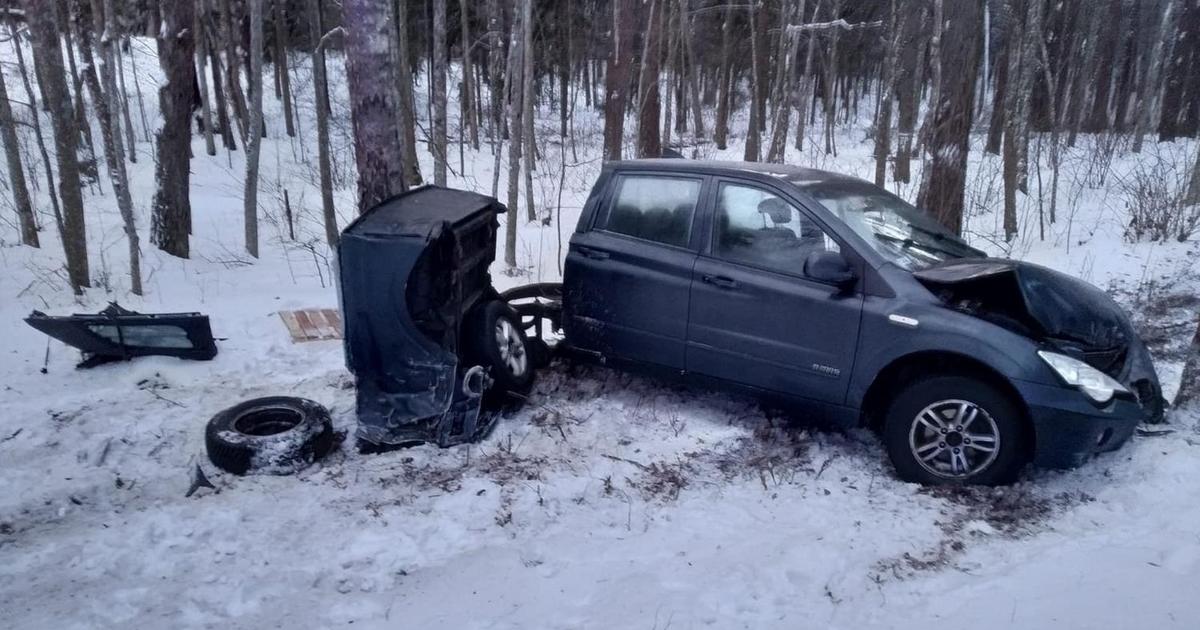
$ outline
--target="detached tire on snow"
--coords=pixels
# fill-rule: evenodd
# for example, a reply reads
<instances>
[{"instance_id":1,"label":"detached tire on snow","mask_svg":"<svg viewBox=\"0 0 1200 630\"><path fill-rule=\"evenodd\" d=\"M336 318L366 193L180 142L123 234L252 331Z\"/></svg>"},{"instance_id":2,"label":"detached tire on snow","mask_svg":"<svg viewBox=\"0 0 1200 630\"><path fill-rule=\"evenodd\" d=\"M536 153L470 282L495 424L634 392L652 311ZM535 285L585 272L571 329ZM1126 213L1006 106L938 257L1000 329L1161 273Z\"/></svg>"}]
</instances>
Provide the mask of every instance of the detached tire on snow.
<instances>
[{"instance_id":1,"label":"detached tire on snow","mask_svg":"<svg viewBox=\"0 0 1200 630\"><path fill-rule=\"evenodd\" d=\"M486 368L494 382L491 389L485 393L485 404L490 407L519 404L530 391L533 383L536 357L531 349L531 342L521 327L519 315L503 301L492 300L478 307L469 319L464 331L467 355L470 360Z\"/></svg>"},{"instance_id":2,"label":"detached tire on snow","mask_svg":"<svg viewBox=\"0 0 1200 630\"><path fill-rule=\"evenodd\" d=\"M218 413L208 423L205 436L208 456L212 463L223 470L237 475L264 474L282 475L297 472L329 453L335 441L329 412L317 403L306 399L280 396L248 400Z\"/></svg>"}]
</instances>

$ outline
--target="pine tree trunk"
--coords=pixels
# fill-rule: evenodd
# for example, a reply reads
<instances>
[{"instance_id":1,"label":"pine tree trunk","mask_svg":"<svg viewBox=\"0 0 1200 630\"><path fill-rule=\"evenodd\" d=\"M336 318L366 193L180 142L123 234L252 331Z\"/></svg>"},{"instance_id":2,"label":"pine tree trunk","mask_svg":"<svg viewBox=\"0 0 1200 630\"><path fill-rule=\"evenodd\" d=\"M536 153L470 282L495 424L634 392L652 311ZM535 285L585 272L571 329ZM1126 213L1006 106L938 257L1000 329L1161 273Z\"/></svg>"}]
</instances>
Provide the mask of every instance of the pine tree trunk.
<instances>
[{"instance_id":1,"label":"pine tree trunk","mask_svg":"<svg viewBox=\"0 0 1200 630\"><path fill-rule=\"evenodd\" d=\"M358 173L359 212L363 212L390 197L407 189L403 170L404 160L397 110L402 106L397 82L379 78L393 76L397 56L392 44L396 26L392 3L373 0L346 0L343 6L343 20L346 30L346 60L356 160Z\"/></svg>"},{"instance_id":2,"label":"pine tree trunk","mask_svg":"<svg viewBox=\"0 0 1200 630\"><path fill-rule=\"evenodd\" d=\"M249 135L246 152L246 175L244 183L244 235L246 252L256 259L259 255L258 218L257 198L263 123L263 80L262 76L263 54L263 3L267 0L247 0L250 20L250 66L248 74L249 99L248 104L249 126Z\"/></svg>"},{"instance_id":3,"label":"pine tree trunk","mask_svg":"<svg viewBox=\"0 0 1200 630\"><path fill-rule=\"evenodd\" d=\"M605 75L604 160L621 160L624 129L625 110L632 68L637 0L612 0L613 17L612 40Z\"/></svg>"},{"instance_id":4,"label":"pine tree trunk","mask_svg":"<svg viewBox=\"0 0 1200 630\"><path fill-rule=\"evenodd\" d=\"M100 34L99 63L100 76L98 78L92 52L92 39L86 25L80 25L80 49L83 60L83 73L100 126L107 169L122 219L127 240L130 264L131 291L136 295L142 295L140 263L140 247L129 184L123 155L124 151L119 125L120 119L115 64L115 54L116 26L114 0L94 0L90 0L94 31Z\"/></svg>"},{"instance_id":5,"label":"pine tree trunk","mask_svg":"<svg viewBox=\"0 0 1200 630\"><path fill-rule=\"evenodd\" d=\"M313 42L312 61L313 84L316 112L319 177L324 225L327 243L332 247L337 245L339 238L339 232L333 197L330 149L328 91L324 50L322 46L317 45L323 34L321 0L306 0L310 23L310 36Z\"/></svg>"},{"instance_id":6,"label":"pine tree trunk","mask_svg":"<svg viewBox=\"0 0 1200 630\"><path fill-rule=\"evenodd\" d=\"M37 226L25 176L24 167L18 144L15 123L4 80L2 64L0 64L0 139L4 144L9 174L9 181L19 225L21 244L40 248Z\"/></svg>"},{"instance_id":7,"label":"pine tree trunk","mask_svg":"<svg viewBox=\"0 0 1200 630\"><path fill-rule=\"evenodd\" d=\"M275 57L274 61L279 78L279 88L282 98L284 111L285 129L287 136L294 137L296 133L295 124L295 115L292 102L290 83L290 77L287 54L288 48L288 29L285 11L285 0L273 0L273 17L275 40Z\"/></svg>"},{"instance_id":8,"label":"pine tree trunk","mask_svg":"<svg viewBox=\"0 0 1200 630\"><path fill-rule=\"evenodd\" d=\"M639 83L639 93L640 101L638 115L638 156L644 158L662 157L662 147L660 131L661 103L659 85L663 4L658 0L650 0L647 28L645 32L642 59L642 68Z\"/></svg>"},{"instance_id":9,"label":"pine tree trunk","mask_svg":"<svg viewBox=\"0 0 1200 630\"><path fill-rule=\"evenodd\" d=\"M953 2L945 16L945 28L934 30L939 40L937 65L952 67L956 70L942 76L938 107L932 111L929 137L929 155L918 205L931 211L943 225L956 234L961 234L969 140L979 60L981 6L973 2Z\"/></svg>"},{"instance_id":10,"label":"pine tree trunk","mask_svg":"<svg viewBox=\"0 0 1200 630\"><path fill-rule=\"evenodd\" d=\"M59 177L59 196L62 206L62 238L69 282L76 295L90 285L81 183L77 153L79 142L76 120L71 108L71 97L68 89L55 16L55 0L25 0L26 19L33 43L35 62L42 70L42 102L48 105L53 128Z\"/></svg>"}]
</instances>

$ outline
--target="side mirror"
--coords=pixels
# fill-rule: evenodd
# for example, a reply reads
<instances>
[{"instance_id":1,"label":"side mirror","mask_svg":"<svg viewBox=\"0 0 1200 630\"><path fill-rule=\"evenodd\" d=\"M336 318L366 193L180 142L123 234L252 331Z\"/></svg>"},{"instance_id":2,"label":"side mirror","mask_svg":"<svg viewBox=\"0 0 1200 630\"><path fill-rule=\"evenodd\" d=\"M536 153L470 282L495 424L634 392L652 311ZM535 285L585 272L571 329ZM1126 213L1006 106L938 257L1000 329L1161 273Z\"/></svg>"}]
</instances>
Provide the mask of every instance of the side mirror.
<instances>
[{"instance_id":1,"label":"side mirror","mask_svg":"<svg viewBox=\"0 0 1200 630\"><path fill-rule=\"evenodd\" d=\"M845 258L839 252L827 251L815 251L809 255L805 261L804 268L805 275L814 280L836 286L844 290L850 288L856 280L856 275Z\"/></svg>"}]
</instances>

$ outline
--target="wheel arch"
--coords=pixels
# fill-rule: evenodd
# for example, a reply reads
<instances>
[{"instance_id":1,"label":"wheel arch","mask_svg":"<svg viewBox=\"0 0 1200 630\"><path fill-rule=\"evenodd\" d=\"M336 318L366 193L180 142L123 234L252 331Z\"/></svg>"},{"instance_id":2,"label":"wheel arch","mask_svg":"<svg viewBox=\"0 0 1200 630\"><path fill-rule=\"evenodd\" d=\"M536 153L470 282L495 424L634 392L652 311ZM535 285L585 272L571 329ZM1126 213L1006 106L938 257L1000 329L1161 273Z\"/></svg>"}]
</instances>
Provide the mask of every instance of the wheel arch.
<instances>
[{"instance_id":1,"label":"wheel arch","mask_svg":"<svg viewBox=\"0 0 1200 630\"><path fill-rule=\"evenodd\" d=\"M1010 398L1021 413L1021 421L1025 427L1027 453L1032 453L1035 446L1035 432L1029 408L1017 389L1007 377L982 361L966 355L948 351L935 350L915 352L896 358L878 372L863 397L861 423L875 431L881 428L887 405L893 394L900 388L919 379L935 375L967 376L978 379L998 389Z\"/></svg>"}]
</instances>

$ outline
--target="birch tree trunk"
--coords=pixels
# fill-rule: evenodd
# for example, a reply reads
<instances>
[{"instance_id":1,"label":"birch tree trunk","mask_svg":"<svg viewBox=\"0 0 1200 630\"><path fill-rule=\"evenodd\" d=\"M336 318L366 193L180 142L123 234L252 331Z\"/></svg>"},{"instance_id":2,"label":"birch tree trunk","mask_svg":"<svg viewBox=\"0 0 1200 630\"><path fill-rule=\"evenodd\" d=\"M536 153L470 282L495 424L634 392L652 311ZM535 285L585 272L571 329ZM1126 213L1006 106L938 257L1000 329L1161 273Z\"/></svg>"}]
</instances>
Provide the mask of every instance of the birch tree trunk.
<instances>
[{"instance_id":1,"label":"birch tree trunk","mask_svg":"<svg viewBox=\"0 0 1200 630\"><path fill-rule=\"evenodd\" d=\"M323 31L320 0L306 0L310 23L310 36L313 42L312 61L313 84L316 112L319 177L324 225L327 243L332 247L338 245L339 233L333 198L330 150L328 90L324 51L323 46L317 44L321 39Z\"/></svg>"},{"instance_id":2,"label":"birch tree trunk","mask_svg":"<svg viewBox=\"0 0 1200 630\"><path fill-rule=\"evenodd\" d=\"M84 62L83 73L100 126L106 165L121 216L128 245L131 285L131 291L136 295L142 295L139 237L137 233L132 201L123 154L123 149L119 126L119 104L114 64L115 54L111 34L116 32L115 19L110 19L115 13L114 0L103 0L107 6L102 6L101 0L90 0L94 31L100 34L100 73L103 78L103 89L93 60L91 35L85 25L79 25L80 52Z\"/></svg>"},{"instance_id":3,"label":"birch tree trunk","mask_svg":"<svg viewBox=\"0 0 1200 630\"><path fill-rule=\"evenodd\" d=\"M447 110L446 77L447 73L446 44L446 0L432 0L433 8L432 47L432 96L433 104L432 136L430 146L434 162L434 184L445 187L447 179L447 135L446 122Z\"/></svg>"},{"instance_id":4,"label":"birch tree trunk","mask_svg":"<svg viewBox=\"0 0 1200 630\"><path fill-rule=\"evenodd\" d=\"M24 167L18 144L14 118L5 84L2 65L0 65L0 139L4 144L11 188L20 231L21 244L40 248L37 226L25 176Z\"/></svg>"},{"instance_id":5,"label":"birch tree trunk","mask_svg":"<svg viewBox=\"0 0 1200 630\"><path fill-rule=\"evenodd\" d=\"M81 295L84 288L90 286L81 183L77 153L79 143L78 128L71 106L72 101L65 78L54 0L25 0L26 18L34 49L35 62L42 70L42 100L49 108L54 137L59 177L59 195L62 206L62 240L69 282L75 294Z\"/></svg>"},{"instance_id":6,"label":"birch tree trunk","mask_svg":"<svg viewBox=\"0 0 1200 630\"><path fill-rule=\"evenodd\" d=\"M397 113L402 104L396 81L379 79L394 76L396 53L392 45L396 24L393 14L394 4L375 0L346 0L343 6L343 20L346 30L346 60L358 181L359 211L363 212L390 197L407 189L404 171L404 159Z\"/></svg>"},{"instance_id":7,"label":"birch tree trunk","mask_svg":"<svg viewBox=\"0 0 1200 630\"><path fill-rule=\"evenodd\" d=\"M250 20L250 66L248 76L249 99L248 106L249 123L248 127L249 135L246 152L246 175L244 183L244 235L246 252L256 259L259 255L258 214L257 197L263 122L262 100L263 84L262 72L263 24L263 4L266 0L247 0Z\"/></svg>"}]
</instances>

